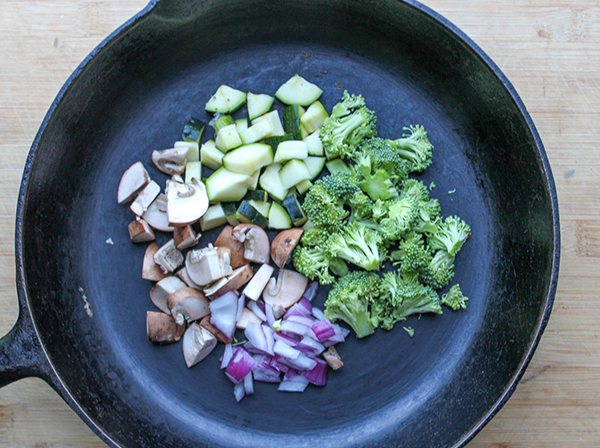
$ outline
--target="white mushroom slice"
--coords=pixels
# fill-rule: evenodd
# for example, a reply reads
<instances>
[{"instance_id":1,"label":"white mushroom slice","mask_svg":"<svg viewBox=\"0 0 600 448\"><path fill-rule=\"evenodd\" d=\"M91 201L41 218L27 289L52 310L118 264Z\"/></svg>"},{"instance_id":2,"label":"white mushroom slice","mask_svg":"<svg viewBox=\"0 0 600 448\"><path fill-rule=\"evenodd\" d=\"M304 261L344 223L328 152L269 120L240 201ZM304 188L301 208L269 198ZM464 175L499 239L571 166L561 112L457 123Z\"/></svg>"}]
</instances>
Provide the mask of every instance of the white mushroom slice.
<instances>
[{"instance_id":1,"label":"white mushroom slice","mask_svg":"<svg viewBox=\"0 0 600 448\"><path fill-rule=\"evenodd\" d=\"M291 229L283 230L274 238L271 244L271 257L276 265L281 269L283 269L285 265L291 257L290 256L293 250L298 243L303 233L303 228L293 228Z\"/></svg>"},{"instance_id":2,"label":"white mushroom slice","mask_svg":"<svg viewBox=\"0 0 600 448\"><path fill-rule=\"evenodd\" d=\"M286 309L282 306L278 304L277 304L273 306L272 305L273 311L273 313L276 320L282 318L285 314L286 313Z\"/></svg>"},{"instance_id":3,"label":"white mushroom slice","mask_svg":"<svg viewBox=\"0 0 600 448\"><path fill-rule=\"evenodd\" d=\"M286 309L289 308L301 299L308 284L308 278L301 274L295 271L284 269L283 274L279 276L279 283L275 278L271 278L268 285L264 290L263 295L263 300L272 306L279 305Z\"/></svg>"},{"instance_id":4,"label":"white mushroom slice","mask_svg":"<svg viewBox=\"0 0 600 448\"><path fill-rule=\"evenodd\" d=\"M196 232L191 225L188 225L184 227L175 227L173 235L175 243L176 248L179 250L183 250L196 245L201 237L201 234Z\"/></svg>"},{"instance_id":5,"label":"white mushroom slice","mask_svg":"<svg viewBox=\"0 0 600 448\"><path fill-rule=\"evenodd\" d=\"M155 240L155 235L152 229L146 221L142 219L136 219L128 225L128 229L130 238L133 243L138 243L147 242Z\"/></svg>"},{"instance_id":6,"label":"white mushroom slice","mask_svg":"<svg viewBox=\"0 0 600 448\"><path fill-rule=\"evenodd\" d=\"M185 182L182 176L178 174L174 174L171 178L172 181L178 183L185 183ZM167 189L168 187L168 181L167 183Z\"/></svg>"},{"instance_id":7,"label":"white mushroom slice","mask_svg":"<svg viewBox=\"0 0 600 448\"><path fill-rule=\"evenodd\" d=\"M262 324L262 320L255 315L250 309L244 307L241 317L236 324L236 328L245 330L249 322L254 322L258 324Z\"/></svg>"},{"instance_id":8,"label":"white mushroom slice","mask_svg":"<svg viewBox=\"0 0 600 448\"><path fill-rule=\"evenodd\" d=\"M228 276L214 284L204 290L205 294L212 300L230 291L237 290L247 283L253 277L253 271L251 266L247 264L236 269Z\"/></svg>"},{"instance_id":9,"label":"white mushroom slice","mask_svg":"<svg viewBox=\"0 0 600 448\"><path fill-rule=\"evenodd\" d=\"M233 342L233 338L227 336L220 330L210 322L211 316L205 316L200 322L201 327L203 327L210 331L217 339L225 344L230 344Z\"/></svg>"},{"instance_id":10,"label":"white mushroom slice","mask_svg":"<svg viewBox=\"0 0 600 448\"><path fill-rule=\"evenodd\" d=\"M337 370L341 368L344 364L341 359L337 351L334 346L330 346L322 355L324 359L332 370Z\"/></svg>"},{"instance_id":11,"label":"white mushroom slice","mask_svg":"<svg viewBox=\"0 0 600 448\"><path fill-rule=\"evenodd\" d=\"M178 267L182 265L184 260L182 254L175 246L174 239L171 239L158 250L154 257L156 264L160 266L166 274L167 273L174 272Z\"/></svg>"},{"instance_id":12,"label":"white mushroom slice","mask_svg":"<svg viewBox=\"0 0 600 448\"><path fill-rule=\"evenodd\" d=\"M194 283L189 276L189 275L185 266L184 266L176 272L176 276L182 280L188 286L195 289L201 290L204 289L200 286Z\"/></svg>"},{"instance_id":13,"label":"white mushroom slice","mask_svg":"<svg viewBox=\"0 0 600 448\"><path fill-rule=\"evenodd\" d=\"M143 219L147 221L150 226L157 230L165 232L170 232L174 231L174 227L170 226L167 211L167 196L161 193L157 197L149 206L142 216Z\"/></svg>"},{"instance_id":14,"label":"white mushroom slice","mask_svg":"<svg viewBox=\"0 0 600 448\"><path fill-rule=\"evenodd\" d=\"M192 184L188 184L170 181L167 194L168 199L167 204L167 212L169 220L169 224L173 226L185 226L193 223L199 220L204 214L208 208L209 202L205 187L203 183L193 177Z\"/></svg>"},{"instance_id":15,"label":"white mushroom slice","mask_svg":"<svg viewBox=\"0 0 600 448\"><path fill-rule=\"evenodd\" d=\"M156 198L160 193L160 188L158 184L154 181L150 181L138 195L130 207L131 211L137 215L141 217Z\"/></svg>"},{"instance_id":16,"label":"white mushroom slice","mask_svg":"<svg viewBox=\"0 0 600 448\"><path fill-rule=\"evenodd\" d=\"M232 272L229 262L229 254L225 251L219 251L210 244L207 248L189 251L186 258L186 270L191 280L196 284L200 286L204 286L212 283L228 275Z\"/></svg>"},{"instance_id":17,"label":"white mushroom slice","mask_svg":"<svg viewBox=\"0 0 600 448\"><path fill-rule=\"evenodd\" d=\"M209 331L196 323L193 323L186 331L183 337L183 352L186 365L190 368L202 360L210 354L217 345L217 338Z\"/></svg>"},{"instance_id":18,"label":"white mushroom slice","mask_svg":"<svg viewBox=\"0 0 600 448\"><path fill-rule=\"evenodd\" d=\"M269 281L270 277L275 269L267 264L263 264L255 274L250 282L246 286L243 292L246 296L248 298L252 300L257 301Z\"/></svg>"},{"instance_id":19,"label":"white mushroom slice","mask_svg":"<svg viewBox=\"0 0 600 448\"><path fill-rule=\"evenodd\" d=\"M176 174L182 174L185 169L187 160L187 155L190 147L177 147L170 149L162 150L158 151L158 150L153 151L151 157L153 162L159 170L169 175Z\"/></svg>"},{"instance_id":20,"label":"white mushroom slice","mask_svg":"<svg viewBox=\"0 0 600 448\"><path fill-rule=\"evenodd\" d=\"M154 254L161 248L155 243L151 243L147 248L144 255L142 270L142 278L148 280L157 282L167 277L167 276L158 265L154 262Z\"/></svg>"},{"instance_id":21,"label":"white mushroom slice","mask_svg":"<svg viewBox=\"0 0 600 448\"><path fill-rule=\"evenodd\" d=\"M120 204L132 201L137 195L150 181L150 177L142 163L138 161L126 170L121 179L118 189L118 203Z\"/></svg>"},{"instance_id":22,"label":"white mushroom slice","mask_svg":"<svg viewBox=\"0 0 600 448\"><path fill-rule=\"evenodd\" d=\"M180 279L174 276L169 276L158 282L150 291L150 297L155 306L165 313L170 314L170 311L167 304L168 297L177 290L187 286Z\"/></svg>"},{"instance_id":23,"label":"white mushroom slice","mask_svg":"<svg viewBox=\"0 0 600 448\"><path fill-rule=\"evenodd\" d=\"M167 300L167 305L175 321L179 325L183 325L200 319L210 314L209 306L209 302L201 291L188 287L183 287L170 294Z\"/></svg>"},{"instance_id":24,"label":"white mushroom slice","mask_svg":"<svg viewBox=\"0 0 600 448\"><path fill-rule=\"evenodd\" d=\"M233 237L244 244L244 259L258 263L270 263L270 246L268 237L265 231L259 226L252 224L240 224L233 229Z\"/></svg>"},{"instance_id":25,"label":"white mushroom slice","mask_svg":"<svg viewBox=\"0 0 600 448\"><path fill-rule=\"evenodd\" d=\"M147 335L149 340L154 343L161 344L170 344L180 340L184 333L185 327L180 325L177 325L172 316L159 312L147 311Z\"/></svg>"},{"instance_id":26,"label":"white mushroom slice","mask_svg":"<svg viewBox=\"0 0 600 448\"><path fill-rule=\"evenodd\" d=\"M216 240L214 244L217 247L226 247L230 249L230 265L234 269L247 264L249 262L244 257L244 244L233 236L234 226L226 225Z\"/></svg>"}]
</instances>

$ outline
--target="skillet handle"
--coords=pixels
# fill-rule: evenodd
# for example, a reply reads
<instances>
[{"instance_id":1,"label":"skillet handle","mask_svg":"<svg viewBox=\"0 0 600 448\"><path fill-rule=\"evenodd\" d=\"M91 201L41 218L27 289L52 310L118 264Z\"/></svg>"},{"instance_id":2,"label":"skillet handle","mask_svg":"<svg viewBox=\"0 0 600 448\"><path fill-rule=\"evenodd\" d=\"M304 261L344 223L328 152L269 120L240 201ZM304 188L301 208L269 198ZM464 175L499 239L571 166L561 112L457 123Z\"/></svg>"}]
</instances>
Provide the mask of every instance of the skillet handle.
<instances>
[{"instance_id":1,"label":"skillet handle","mask_svg":"<svg viewBox=\"0 0 600 448\"><path fill-rule=\"evenodd\" d=\"M50 366L37 336L30 316L27 310L20 309L18 320L10 332L0 339L0 387L3 387L19 379L27 377L39 377L47 381L50 373Z\"/></svg>"}]
</instances>

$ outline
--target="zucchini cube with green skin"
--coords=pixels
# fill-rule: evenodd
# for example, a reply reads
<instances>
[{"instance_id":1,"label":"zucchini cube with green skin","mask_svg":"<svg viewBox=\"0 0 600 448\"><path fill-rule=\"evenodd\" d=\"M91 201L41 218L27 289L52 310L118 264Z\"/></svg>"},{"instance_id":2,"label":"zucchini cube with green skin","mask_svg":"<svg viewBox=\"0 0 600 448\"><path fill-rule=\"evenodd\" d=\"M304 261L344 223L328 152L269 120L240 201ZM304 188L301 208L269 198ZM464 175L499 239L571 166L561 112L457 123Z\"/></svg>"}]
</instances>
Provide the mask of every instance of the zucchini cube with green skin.
<instances>
[{"instance_id":1,"label":"zucchini cube with green skin","mask_svg":"<svg viewBox=\"0 0 600 448\"><path fill-rule=\"evenodd\" d=\"M270 207L268 219L268 225L270 229L282 230L292 228L292 223L291 218L286 210L281 204L277 202L273 202Z\"/></svg>"},{"instance_id":2,"label":"zucchini cube with green skin","mask_svg":"<svg viewBox=\"0 0 600 448\"><path fill-rule=\"evenodd\" d=\"M320 129L325 119L329 117L329 115L323 105L319 101L315 101L306 111L301 118L300 121L303 126L309 134L315 133L316 131Z\"/></svg>"},{"instance_id":3,"label":"zucchini cube with green skin","mask_svg":"<svg viewBox=\"0 0 600 448\"><path fill-rule=\"evenodd\" d=\"M319 132L315 132L302 139L307 145L308 155L313 156L324 157L324 151L323 147L322 142L319 136Z\"/></svg>"},{"instance_id":4,"label":"zucchini cube with green skin","mask_svg":"<svg viewBox=\"0 0 600 448\"><path fill-rule=\"evenodd\" d=\"M241 200L247 192L249 186L252 182L252 178L244 174L232 172L223 167L213 173L205 182L208 197L211 202L235 202Z\"/></svg>"},{"instance_id":5,"label":"zucchini cube with green skin","mask_svg":"<svg viewBox=\"0 0 600 448\"><path fill-rule=\"evenodd\" d=\"M255 224L265 229L267 228L268 224L267 220L253 205L248 202L244 200L241 203L236 213L236 217L240 222L245 223L250 223Z\"/></svg>"},{"instance_id":6,"label":"zucchini cube with green skin","mask_svg":"<svg viewBox=\"0 0 600 448\"><path fill-rule=\"evenodd\" d=\"M189 161L186 163L185 176L185 184L191 184L193 178L198 179L196 180L201 180L202 176L201 177L202 169L202 165L200 161Z\"/></svg>"},{"instance_id":7,"label":"zucchini cube with green skin","mask_svg":"<svg viewBox=\"0 0 600 448\"><path fill-rule=\"evenodd\" d=\"M259 180L259 184L263 190L267 191L271 197L279 201L283 201L288 193L289 189L283 187L280 179L279 172L283 166L277 163L273 163L266 168Z\"/></svg>"},{"instance_id":8,"label":"zucchini cube with green skin","mask_svg":"<svg viewBox=\"0 0 600 448\"><path fill-rule=\"evenodd\" d=\"M289 215L292 222L295 226L302 226L307 220L305 213L299 203L297 197L295 193L291 193L286 197L284 201L284 205Z\"/></svg>"},{"instance_id":9,"label":"zucchini cube with green skin","mask_svg":"<svg viewBox=\"0 0 600 448\"><path fill-rule=\"evenodd\" d=\"M318 157L310 156L306 158L305 157L304 162L311 176L310 180L314 180L322 171L325 167L326 159L325 157Z\"/></svg>"},{"instance_id":10,"label":"zucchini cube with green skin","mask_svg":"<svg viewBox=\"0 0 600 448\"><path fill-rule=\"evenodd\" d=\"M202 231L206 231L220 226L227 223L227 218L224 212L222 205L220 203L210 206L200 220L200 226Z\"/></svg>"},{"instance_id":11,"label":"zucchini cube with green skin","mask_svg":"<svg viewBox=\"0 0 600 448\"><path fill-rule=\"evenodd\" d=\"M302 140L302 133L300 127L300 106L296 104L284 108L283 113L283 126L286 133L292 135L294 140Z\"/></svg>"},{"instance_id":12,"label":"zucchini cube with green skin","mask_svg":"<svg viewBox=\"0 0 600 448\"><path fill-rule=\"evenodd\" d=\"M272 124L269 120L263 119L244 130L240 132L240 138L244 145L246 145L257 142L265 138L272 136L275 131Z\"/></svg>"},{"instance_id":13,"label":"zucchini cube with green skin","mask_svg":"<svg viewBox=\"0 0 600 448\"><path fill-rule=\"evenodd\" d=\"M236 120L235 121L236 128L238 132L239 133L247 129L248 127L248 120L245 118L241 118Z\"/></svg>"},{"instance_id":14,"label":"zucchini cube with green skin","mask_svg":"<svg viewBox=\"0 0 600 448\"><path fill-rule=\"evenodd\" d=\"M307 168L305 164L302 160L294 159L289 161L283 166L279 172L279 177L283 188L288 189L296 185L304 180L311 180L311 175Z\"/></svg>"},{"instance_id":15,"label":"zucchini cube with green skin","mask_svg":"<svg viewBox=\"0 0 600 448\"><path fill-rule=\"evenodd\" d=\"M199 161L200 159L199 144L196 142L180 141L176 141L173 148L184 147L189 148L186 157L187 162L194 161Z\"/></svg>"},{"instance_id":16,"label":"zucchini cube with green skin","mask_svg":"<svg viewBox=\"0 0 600 448\"><path fill-rule=\"evenodd\" d=\"M268 112L272 106L274 101L274 97L266 94L254 94L250 92L247 95L247 102L248 114L250 121Z\"/></svg>"},{"instance_id":17,"label":"zucchini cube with green skin","mask_svg":"<svg viewBox=\"0 0 600 448\"><path fill-rule=\"evenodd\" d=\"M289 160L294 159L298 159L302 160L308 157L308 148L306 142L299 140L288 140L280 143L277 148L277 152L275 153L274 162L277 163L283 163Z\"/></svg>"},{"instance_id":18,"label":"zucchini cube with green skin","mask_svg":"<svg viewBox=\"0 0 600 448\"><path fill-rule=\"evenodd\" d=\"M202 164L207 167L213 170L219 169L222 165L222 160L225 154L219 150L213 140L209 140L203 144L200 150L200 159Z\"/></svg>"},{"instance_id":19,"label":"zucchini cube with green skin","mask_svg":"<svg viewBox=\"0 0 600 448\"><path fill-rule=\"evenodd\" d=\"M229 114L235 111L245 103L246 99L246 93L232 88L226 85L221 85L205 105L205 109L207 112Z\"/></svg>"},{"instance_id":20,"label":"zucchini cube with green skin","mask_svg":"<svg viewBox=\"0 0 600 448\"><path fill-rule=\"evenodd\" d=\"M298 193L301 195L305 194L310 188L314 184L309 180L304 180L295 186Z\"/></svg>"},{"instance_id":21,"label":"zucchini cube with green skin","mask_svg":"<svg viewBox=\"0 0 600 448\"><path fill-rule=\"evenodd\" d=\"M233 172L244 174L251 176L263 167L273 163L273 152L270 146L262 143L254 143L242 146L226 154L223 159L223 166L227 169Z\"/></svg>"},{"instance_id":22,"label":"zucchini cube with green skin","mask_svg":"<svg viewBox=\"0 0 600 448\"><path fill-rule=\"evenodd\" d=\"M223 128L230 125L234 124L235 122L232 116L230 115L223 115L217 118L216 118L213 124L213 127L215 131L215 135Z\"/></svg>"},{"instance_id":23,"label":"zucchini cube with green skin","mask_svg":"<svg viewBox=\"0 0 600 448\"><path fill-rule=\"evenodd\" d=\"M263 141L265 144L269 144L272 148L274 152L276 151L280 143L287 141L293 140L292 136L289 134L284 134L286 135L278 136L274 136L265 138Z\"/></svg>"},{"instance_id":24,"label":"zucchini cube with green skin","mask_svg":"<svg viewBox=\"0 0 600 448\"><path fill-rule=\"evenodd\" d=\"M197 118L191 117L185 125L182 133L182 137L184 141L193 142L198 143L206 126L206 124Z\"/></svg>"},{"instance_id":25,"label":"zucchini cube with green skin","mask_svg":"<svg viewBox=\"0 0 600 448\"><path fill-rule=\"evenodd\" d=\"M248 186L249 190L256 190L256 188L257 188L261 170L260 169L251 175L252 181L251 185Z\"/></svg>"},{"instance_id":26,"label":"zucchini cube with green skin","mask_svg":"<svg viewBox=\"0 0 600 448\"><path fill-rule=\"evenodd\" d=\"M308 106L318 99L321 95L323 91L317 86L309 82L300 76L296 74L280 87L275 93L275 97L285 104L289 105L298 104L296 105Z\"/></svg>"},{"instance_id":27,"label":"zucchini cube with green skin","mask_svg":"<svg viewBox=\"0 0 600 448\"><path fill-rule=\"evenodd\" d=\"M236 127L235 123L224 127L219 130L215 142L217 148L225 153L231 150L242 146L242 141Z\"/></svg>"},{"instance_id":28,"label":"zucchini cube with green skin","mask_svg":"<svg viewBox=\"0 0 600 448\"><path fill-rule=\"evenodd\" d=\"M258 201L250 199L250 200L246 201L255 208L264 217L268 219L271 203L268 202Z\"/></svg>"},{"instance_id":29,"label":"zucchini cube with green skin","mask_svg":"<svg viewBox=\"0 0 600 448\"><path fill-rule=\"evenodd\" d=\"M245 197L245 200L254 200L260 202L267 202L268 200L268 194L266 191L262 190L256 190L256 189L253 191L249 191Z\"/></svg>"}]
</instances>

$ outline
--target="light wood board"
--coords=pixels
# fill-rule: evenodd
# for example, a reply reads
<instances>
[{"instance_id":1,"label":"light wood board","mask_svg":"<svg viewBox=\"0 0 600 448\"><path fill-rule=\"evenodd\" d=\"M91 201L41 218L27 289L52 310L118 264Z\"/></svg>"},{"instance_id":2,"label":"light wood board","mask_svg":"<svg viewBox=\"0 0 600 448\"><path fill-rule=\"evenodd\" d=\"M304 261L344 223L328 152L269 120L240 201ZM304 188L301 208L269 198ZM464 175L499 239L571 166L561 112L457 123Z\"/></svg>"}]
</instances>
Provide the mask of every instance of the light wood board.
<instances>
[{"instance_id":1,"label":"light wood board","mask_svg":"<svg viewBox=\"0 0 600 448\"><path fill-rule=\"evenodd\" d=\"M512 81L534 119L546 147L556 181L561 209L562 255L559 289L550 323L525 377L508 403L472 442L468 448L600 447L600 332L598 322L600 314L600 182L598 178L600 165L600 5L599 1L538 0L426 0L426 4L454 22L486 51ZM145 0L0 0L0 225L0 334L7 333L18 316L14 279L14 222L17 194L25 158L35 134L52 100L72 71L89 52L114 29L146 5ZM0 390L0 447L100 447L104 445L42 380L25 379Z\"/></svg>"}]
</instances>

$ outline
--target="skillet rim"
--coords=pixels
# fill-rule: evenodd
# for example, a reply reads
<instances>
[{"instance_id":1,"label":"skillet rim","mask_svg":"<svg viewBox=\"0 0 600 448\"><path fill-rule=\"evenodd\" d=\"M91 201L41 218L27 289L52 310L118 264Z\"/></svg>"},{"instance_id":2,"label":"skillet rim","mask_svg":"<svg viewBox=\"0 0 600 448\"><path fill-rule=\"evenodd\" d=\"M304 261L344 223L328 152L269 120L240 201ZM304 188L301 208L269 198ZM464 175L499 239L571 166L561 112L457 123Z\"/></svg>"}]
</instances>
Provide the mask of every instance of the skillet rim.
<instances>
[{"instance_id":1,"label":"skillet rim","mask_svg":"<svg viewBox=\"0 0 600 448\"><path fill-rule=\"evenodd\" d=\"M465 33L445 17L415 0L395 0L409 6L432 19L459 39L485 64L506 90L527 125L536 146L547 184L552 214L553 236L553 249L552 266L544 308L539 318L528 348L506 388L486 414L452 446L456 448L463 447L476 436L507 402L516 389L531 360L549 321L557 290L560 260L560 233L559 210L556 187L548 158L540 136L530 115L515 88L506 76L487 54ZM135 24L151 14L159 3L176 0L152 0L143 9L112 32L91 51L67 79L50 106L33 141L24 166L21 184L18 196L15 229L15 251L17 291L19 306L19 317L15 326L30 324L44 358L46 369L39 365L39 376L47 382L88 426L99 437L110 446L117 448L121 447L109 434L92 419L78 403L56 371L45 348L32 312L30 300L27 291L26 275L23 260L23 212L27 197L30 173L39 144L51 118L74 82L82 73L92 60L115 40L129 31Z\"/></svg>"}]
</instances>

